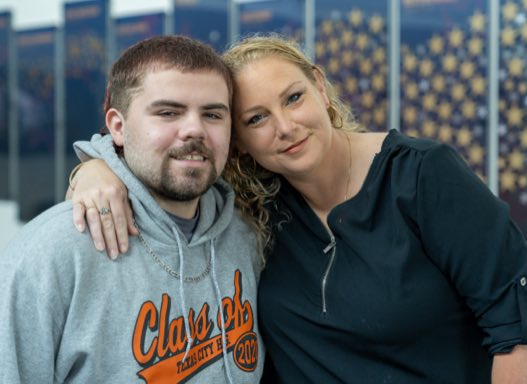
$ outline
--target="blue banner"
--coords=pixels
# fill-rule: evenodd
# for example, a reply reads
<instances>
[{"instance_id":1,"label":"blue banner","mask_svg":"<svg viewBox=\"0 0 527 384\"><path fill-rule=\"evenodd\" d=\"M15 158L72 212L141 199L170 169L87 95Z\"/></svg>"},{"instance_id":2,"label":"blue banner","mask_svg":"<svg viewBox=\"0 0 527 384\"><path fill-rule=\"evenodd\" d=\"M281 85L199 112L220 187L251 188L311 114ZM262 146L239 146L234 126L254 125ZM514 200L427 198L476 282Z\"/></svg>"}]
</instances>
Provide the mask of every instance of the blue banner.
<instances>
[{"instance_id":1,"label":"blue banner","mask_svg":"<svg viewBox=\"0 0 527 384\"><path fill-rule=\"evenodd\" d=\"M300 44L304 44L304 30L305 0L266 0L246 3L240 3L239 7L240 23L240 36L249 35L258 32L274 32L293 38Z\"/></svg>"},{"instance_id":2,"label":"blue banner","mask_svg":"<svg viewBox=\"0 0 527 384\"><path fill-rule=\"evenodd\" d=\"M92 134L97 133L104 124L104 118L102 108L106 84L107 56L107 39L109 20L109 0L91 0L69 3L65 3L65 23L64 27L65 51L65 90L66 170L70 171L78 161L73 151L72 145L75 140L88 140Z\"/></svg>"},{"instance_id":3,"label":"blue banner","mask_svg":"<svg viewBox=\"0 0 527 384\"><path fill-rule=\"evenodd\" d=\"M55 49L56 31L55 27L18 31L15 38L17 55L17 98L19 158L18 193L19 212L21 221L28 221L49 207L54 204L55 170L55 134L54 130L55 122Z\"/></svg>"},{"instance_id":4,"label":"blue banner","mask_svg":"<svg viewBox=\"0 0 527 384\"><path fill-rule=\"evenodd\" d=\"M20 156L29 156L37 154L44 154L52 156L54 152L54 132L55 112L54 108L55 98L54 86L55 80L55 27L18 31L16 35L17 59L17 76L18 82L17 93L19 152Z\"/></svg>"},{"instance_id":5,"label":"blue banner","mask_svg":"<svg viewBox=\"0 0 527 384\"><path fill-rule=\"evenodd\" d=\"M8 180L9 182L9 93L8 87L9 81L9 53L11 26L11 12L2 12L0 15L0 199L5 199L9 197Z\"/></svg>"},{"instance_id":6,"label":"blue banner","mask_svg":"<svg viewBox=\"0 0 527 384\"><path fill-rule=\"evenodd\" d=\"M513 0L500 3L500 50L499 54L500 62L499 77L500 81L499 90L500 94L499 105L499 159L497 164L499 171L499 185L500 197L509 204L512 217L527 238L527 96L527 70L526 57L527 26L526 22L527 8L527 2L520 0Z\"/></svg>"},{"instance_id":7,"label":"blue banner","mask_svg":"<svg viewBox=\"0 0 527 384\"><path fill-rule=\"evenodd\" d=\"M418 43L424 43L436 33L441 34L447 29L457 26L461 27L467 25L467 21L472 17L475 10L482 10L486 9L487 0L402 0L400 9L401 29L401 38L407 45L414 45Z\"/></svg>"},{"instance_id":8,"label":"blue banner","mask_svg":"<svg viewBox=\"0 0 527 384\"><path fill-rule=\"evenodd\" d=\"M401 131L409 135L429 138L452 145L464 157L475 172L485 179L487 171L487 126L488 122L487 105L487 59L486 44L487 38L485 1L477 0L469 0L446 2L426 2L419 0L405 0L401 9L401 67L400 71L401 87Z\"/></svg>"},{"instance_id":9,"label":"blue banner","mask_svg":"<svg viewBox=\"0 0 527 384\"><path fill-rule=\"evenodd\" d=\"M358 0L351 2L329 0L316 2L316 17L315 56L317 64L324 68L327 76L344 102L350 107L357 121L368 129L374 131L386 131L388 112L388 52L387 33L388 17L387 1Z\"/></svg>"},{"instance_id":10,"label":"blue banner","mask_svg":"<svg viewBox=\"0 0 527 384\"><path fill-rule=\"evenodd\" d=\"M164 35L165 29L165 20L166 16L163 12L153 14L125 17L115 19L115 34L117 57L124 50L135 43L150 37L158 35Z\"/></svg>"},{"instance_id":11,"label":"blue banner","mask_svg":"<svg viewBox=\"0 0 527 384\"><path fill-rule=\"evenodd\" d=\"M174 25L173 29L175 34L180 34L192 37L209 44L215 48L218 52L222 52L225 48L229 40L228 31L228 0L174 0L174 15L173 19Z\"/></svg>"}]
</instances>

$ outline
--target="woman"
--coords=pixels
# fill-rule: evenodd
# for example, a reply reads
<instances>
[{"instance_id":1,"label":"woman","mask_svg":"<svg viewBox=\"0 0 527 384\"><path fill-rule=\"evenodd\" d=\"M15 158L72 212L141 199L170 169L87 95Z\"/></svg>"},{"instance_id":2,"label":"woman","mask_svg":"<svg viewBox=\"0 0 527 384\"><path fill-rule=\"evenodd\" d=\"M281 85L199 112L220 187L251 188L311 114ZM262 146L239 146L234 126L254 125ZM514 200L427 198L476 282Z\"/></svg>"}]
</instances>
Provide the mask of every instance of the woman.
<instances>
[{"instance_id":1,"label":"woman","mask_svg":"<svg viewBox=\"0 0 527 384\"><path fill-rule=\"evenodd\" d=\"M408 138L395 131L387 133L365 133L348 120L347 111L336 98L321 69L312 64L294 45L274 36L248 38L236 44L223 56L234 74L233 139L230 159L224 175L238 193L238 206L257 231L267 251L267 265L261 277L259 289L260 326L274 367L277 381L289 383L355 383L486 383L527 382L527 250L524 238L508 216L507 205L495 198L451 148L430 141ZM102 186L73 197L75 202L83 201L99 208L111 206L114 216L125 217L120 197L101 195ZM83 166L74 179L76 193L82 189L80 183L102 172L113 181L103 184L124 196L123 189L100 165ZM120 233L114 232L109 215L104 215L106 243L122 241L126 226L117 222ZM82 223L82 204L76 204L75 222ZM94 227L94 236L102 240L102 232ZM93 220L93 226L101 225L98 217Z\"/></svg>"}]
</instances>

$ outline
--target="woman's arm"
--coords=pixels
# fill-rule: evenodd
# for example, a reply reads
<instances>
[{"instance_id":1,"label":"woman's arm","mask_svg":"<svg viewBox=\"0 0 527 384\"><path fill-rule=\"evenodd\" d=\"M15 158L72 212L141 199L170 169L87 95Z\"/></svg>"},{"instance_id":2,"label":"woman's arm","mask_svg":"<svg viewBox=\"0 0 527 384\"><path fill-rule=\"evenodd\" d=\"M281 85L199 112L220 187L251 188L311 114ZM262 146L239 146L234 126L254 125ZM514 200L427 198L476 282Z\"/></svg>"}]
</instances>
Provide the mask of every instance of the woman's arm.
<instances>
[{"instance_id":1,"label":"woman's arm","mask_svg":"<svg viewBox=\"0 0 527 384\"><path fill-rule=\"evenodd\" d=\"M527 345L518 345L509 353L498 354L494 355L492 371L492 384L527 384Z\"/></svg>"},{"instance_id":2,"label":"woman's arm","mask_svg":"<svg viewBox=\"0 0 527 384\"><path fill-rule=\"evenodd\" d=\"M137 230L134 225L133 214L127 195L127 189L117 176L112 172L103 160L94 159L85 162L76 172L72 179L66 196L72 200L73 208L73 218L76 228L81 232L85 230L87 224L96 249L100 251L106 250L111 259L115 259L119 254L128 251L128 235L137 235Z\"/></svg>"},{"instance_id":3,"label":"woman's arm","mask_svg":"<svg viewBox=\"0 0 527 384\"><path fill-rule=\"evenodd\" d=\"M478 324L484 335L482 344L493 357L492 383L527 383L527 287L525 283L527 276L527 243L518 228L511 220L508 206L491 193L486 186L473 172L455 150L444 146L437 146L423 156L419 171L417 216L423 245L430 257L448 278L474 314Z\"/></svg>"}]
</instances>

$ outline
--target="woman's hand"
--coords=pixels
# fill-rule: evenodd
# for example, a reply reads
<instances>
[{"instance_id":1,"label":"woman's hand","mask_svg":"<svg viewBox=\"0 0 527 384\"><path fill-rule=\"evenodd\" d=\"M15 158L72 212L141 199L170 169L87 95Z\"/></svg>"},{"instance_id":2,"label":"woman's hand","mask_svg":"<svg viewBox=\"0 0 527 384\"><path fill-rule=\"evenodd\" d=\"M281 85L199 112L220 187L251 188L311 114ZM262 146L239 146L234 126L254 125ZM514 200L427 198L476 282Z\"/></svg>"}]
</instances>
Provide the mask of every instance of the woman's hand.
<instances>
[{"instance_id":1,"label":"woman's hand","mask_svg":"<svg viewBox=\"0 0 527 384\"><path fill-rule=\"evenodd\" d=\"M492 384L527 384L527 345L516 345L510 353L498 354L494 355L492 370Z\"/></svg>"},{"instance_id":2,"label":"woman's hand","mask_svg":"<svg viewBox=\"0 0 527 384\"><path fill-rule=\"evenodd\" d=\"M94 159L84 163L76 172L72 179L66 197L71 198L73 206L73 218L76 228L82 233L85 229L87 224L96 249L100 251L106 250L111 259L116 259L119 254L128 251L128 235L137 235L138 231L134 224L133 213L127 197L127 189L121 181L110 169L103 160Z\"/></svg>"}]
</instances>

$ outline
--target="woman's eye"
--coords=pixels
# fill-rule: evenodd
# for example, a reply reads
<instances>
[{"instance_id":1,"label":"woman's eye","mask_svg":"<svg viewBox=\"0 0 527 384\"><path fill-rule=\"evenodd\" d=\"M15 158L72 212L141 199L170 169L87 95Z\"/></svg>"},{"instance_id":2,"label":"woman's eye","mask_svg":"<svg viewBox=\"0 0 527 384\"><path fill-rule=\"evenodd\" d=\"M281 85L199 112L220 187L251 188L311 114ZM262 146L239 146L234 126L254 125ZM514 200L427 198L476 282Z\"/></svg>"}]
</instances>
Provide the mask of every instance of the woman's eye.
<instances>
[{"instance_id":1,"label":"woman's eye","mask_svg":"<svg viewBox=\"0 0 527 384\"><path fill-rule=\"evenodd\" d=\"M290 104L295 102L299 100L302 95L302 93L301 92L297 92L288 97L287 102L287 104Z\"/></svg>"},{"instance_id":2,"label":"woman's eye","mask_svg":"<svg viewBox=\"0 0 527 384\"><path fill-rule=\"evenodd\" d=\"M256 115L252 117L247 121L247 125L254 125L261 121L263 119L263 115Z\"/></svg>"}]
</instances>

